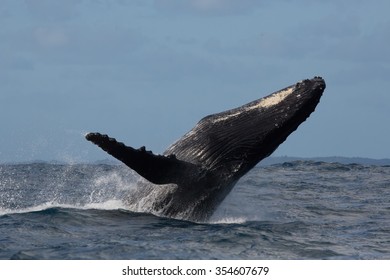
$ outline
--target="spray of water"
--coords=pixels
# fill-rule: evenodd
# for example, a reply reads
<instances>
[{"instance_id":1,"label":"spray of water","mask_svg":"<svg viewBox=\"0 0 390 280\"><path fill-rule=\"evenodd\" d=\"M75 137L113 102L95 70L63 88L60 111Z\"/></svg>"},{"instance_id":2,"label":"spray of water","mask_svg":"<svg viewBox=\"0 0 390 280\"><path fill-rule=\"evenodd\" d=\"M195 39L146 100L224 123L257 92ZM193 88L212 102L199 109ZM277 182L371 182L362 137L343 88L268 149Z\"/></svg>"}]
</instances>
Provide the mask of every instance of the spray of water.
<instances>
[{"instance_id":1,"label":"spray of water","mask_svg":"<svg viewBox=\"0 0 390 280\"><path fill-rule=\"evenodd\" d=\"M40 211L48 208L57 207L88 209L92 208L97 209L105 209L110 210L124 208L123 196L134 187L135 176L129 171L118 166L110 165L89 165L77 164L73 165L65 164L34 163L30 164L0 165L0 215L35 211Z\"/></svg>"},{"instance_id":2,"label":"spray of water","mask_svg":"<svg viewBox=\"0 0 390 280\"><path fill-rule=\"evenodd\" d=\"M151 213L161 217L164 208L158 209L153 208L154 202L159 198L167 195L174 186L155 186L147 183L134 172L126 167L118 165L94 164L61 164L33 163L28 164L0 165L0 215L40 211L54 207L84 209L116 210L121 209L143 213ZM215 224L228 223L245 223L248 219L241 213L234 215L230 212L222 211L233 207L228 205L214 215L210 221ZM186 213L176 219L187 219ZM192 206L188 204L189 214Z\"/></svg>"}]
</instances>

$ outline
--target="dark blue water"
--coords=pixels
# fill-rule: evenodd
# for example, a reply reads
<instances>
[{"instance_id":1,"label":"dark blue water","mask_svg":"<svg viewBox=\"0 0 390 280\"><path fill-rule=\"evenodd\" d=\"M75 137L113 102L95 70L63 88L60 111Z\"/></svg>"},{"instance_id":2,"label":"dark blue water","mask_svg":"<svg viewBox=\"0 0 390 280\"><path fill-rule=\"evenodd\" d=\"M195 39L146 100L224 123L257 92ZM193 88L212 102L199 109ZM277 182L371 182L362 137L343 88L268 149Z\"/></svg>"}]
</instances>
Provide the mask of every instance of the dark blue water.
<instances>
[{"instance_id":1,"label":"dark blue water","mask_svg":"<svg viewBox=\"0 0 390 280\"><path fill-rule=\"evenodd\" d=\"M196 223L159 217L148 214L131 212L125 209L122 198L135 184L137 177L131 170L123 166L107 165L65 165L41 163L30 164L0 165L0 259L390 259L390 166L345 165L336 163L311 162L307 161L282 164L268 167L256 167L241 180L208 223Z\"/></svg>"}]
</instances>

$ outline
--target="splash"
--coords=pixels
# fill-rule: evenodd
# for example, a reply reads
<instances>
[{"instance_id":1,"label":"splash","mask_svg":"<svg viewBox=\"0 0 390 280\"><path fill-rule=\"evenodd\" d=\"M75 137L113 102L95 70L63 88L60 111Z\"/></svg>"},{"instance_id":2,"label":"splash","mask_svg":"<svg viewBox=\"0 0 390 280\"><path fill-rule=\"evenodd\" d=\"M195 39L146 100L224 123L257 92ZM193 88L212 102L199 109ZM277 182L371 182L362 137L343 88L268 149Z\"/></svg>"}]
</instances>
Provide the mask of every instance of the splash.
<instances>
[{"instance_id":1,"label":"splash","mask_svg":"<svg viewBox=\"0 0 390 280\"><path fill-rule=\"evenodd\" d=\"M166 196L170 189L167 185L161 186L153 186L142 184L142 179L131 170L124 166L100 164L61 164L33 163L28 164L0 165L0 215L41 211L50 208L96 209L103 210L110 210L123 209L134 212L143 213L150 213L157 216L164 216L164 205L156 206L155 202L160 198ZM236 211L230 212L219 211L209 222L217 224L240 224L249 221L245 213ZM188 205L188 213L184 212L175 218L187 221L194 206ZM228 205L224 209L235 209L233 200L230 204L228 199Z\"/></svg>"},{"instance_id":2,"label":"splash","mask_svg":"<svg viewBox=\"0 0 390 280\"><path fill-rule=\"evenodd\" d=\"M128 191L134 187L135 176L128 169L124 169L119 166L109 165L93 165L79 164L73 165L61 164L34 163L30 164L1 165L0 174L0 215L38 211L55 207L85 209L97 209L110 210L127 208L123 202L123 198Z\"/></svg>"},{"instance_id":3,"label":"splash","mask_svg":"<svg viewBox=\"0 0 390 280\"><path fill-rule=\"evenodd\" d=\"M209 223L212 224L243 224L249 221L247 217L220 217L218 218L212 218Z\"/></svg>"}]
</instances>

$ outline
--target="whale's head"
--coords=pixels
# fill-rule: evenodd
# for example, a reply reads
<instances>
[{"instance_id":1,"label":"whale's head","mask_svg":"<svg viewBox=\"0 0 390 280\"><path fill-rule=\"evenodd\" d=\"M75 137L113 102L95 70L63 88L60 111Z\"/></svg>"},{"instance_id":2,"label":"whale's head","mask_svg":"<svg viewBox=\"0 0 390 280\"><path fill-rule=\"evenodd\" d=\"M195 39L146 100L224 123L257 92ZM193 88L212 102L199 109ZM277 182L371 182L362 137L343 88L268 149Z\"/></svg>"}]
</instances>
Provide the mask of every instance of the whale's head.
<instances>
[{"instance_id":1,"label":"whale's head","mask_svg":"<svg viewBox=\"0 0 390 280\"><path fill-rule=\"evenodd\" d=\"M312 79L304 80L264 97L237 108L205 117L189 132L167 150L167 154L171 153L184 160L203 165L210 170L217 170L219 174L227 174L238 179L264 158L270 155L291 133L297 129L300 124L306 120L315 109L326 86L324 80L319 76Z\"/></svg>"}]
</instances>

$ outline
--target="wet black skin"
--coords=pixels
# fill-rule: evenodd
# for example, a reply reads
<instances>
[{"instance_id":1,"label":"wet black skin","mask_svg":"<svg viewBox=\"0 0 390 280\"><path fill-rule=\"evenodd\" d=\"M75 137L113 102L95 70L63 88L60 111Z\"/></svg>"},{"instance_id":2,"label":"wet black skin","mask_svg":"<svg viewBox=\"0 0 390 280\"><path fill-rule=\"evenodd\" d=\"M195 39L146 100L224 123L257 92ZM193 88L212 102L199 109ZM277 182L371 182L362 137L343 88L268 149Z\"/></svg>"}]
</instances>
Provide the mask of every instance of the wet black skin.
<instances>
[{"instance_id":1,"label":"wet black skin","mask_svg":"<svg viewBox=\"0 0 390 280\"><path fill-rule=\"evenodd\" d=\"M94 143L113 156L124 163L147 180L140 182L136 192L129 194L128 200L130 205L158 191L158 195L150 199L148 204L143 205L144 211L164 216L199 221L207 220L231 190L238 180L263 159L271 154L300 124L306 120L315 109L325 88L325 82L320 76L309 80L305 80L267 96L237 108L220 113L204 117L194 128L173 144L161 155L155 155L143 147L139 149L134 149L123 144L108 136L97 133L90 133L86 135L86 139ZM258 105L267 98L287 90L292 90L288 96L268 107Z\"/></svg>"}]
</instances>

